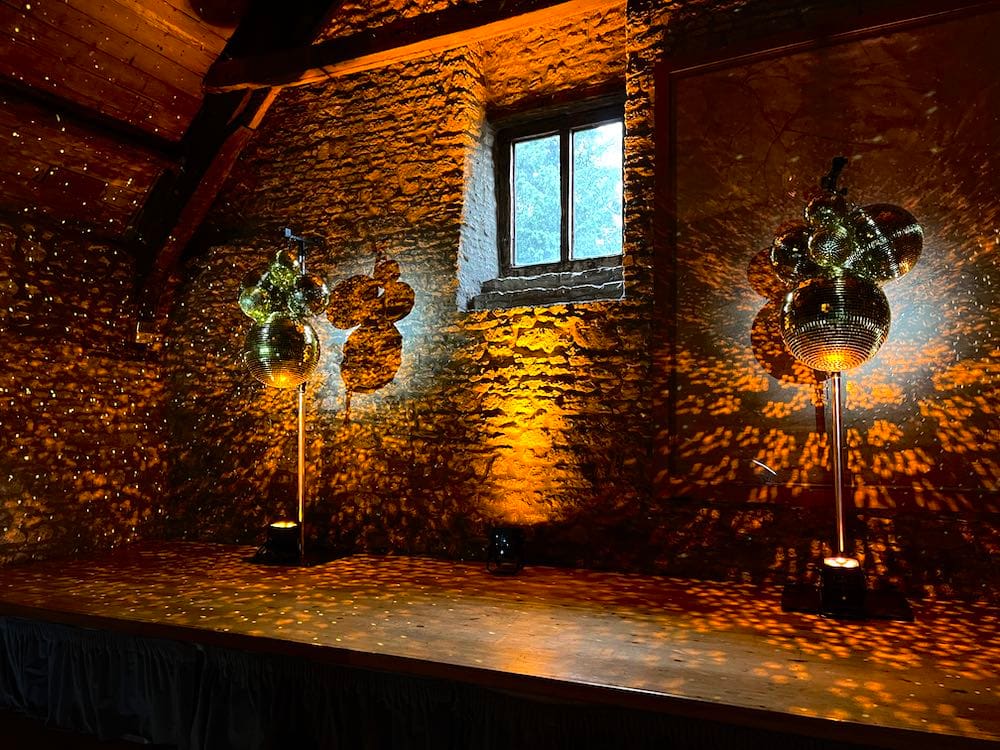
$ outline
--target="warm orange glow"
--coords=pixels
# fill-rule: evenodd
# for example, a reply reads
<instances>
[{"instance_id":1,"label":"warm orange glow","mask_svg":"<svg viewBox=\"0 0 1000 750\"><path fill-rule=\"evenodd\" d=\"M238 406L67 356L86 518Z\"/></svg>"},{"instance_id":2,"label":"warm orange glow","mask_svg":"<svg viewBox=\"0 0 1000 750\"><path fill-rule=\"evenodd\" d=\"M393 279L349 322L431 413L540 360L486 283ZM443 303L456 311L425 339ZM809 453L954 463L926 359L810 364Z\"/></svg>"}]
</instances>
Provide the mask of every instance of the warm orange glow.
<instances>
[{"instance_id":1,"label":"warm orange glow","mask_svg":"<svg viewBox=\"0 0 1000 750\"><path fill-rule=\"evenodd\" d=\"M788 523L787 506L819 508L830 501L830 403L820 375L796 363L774 330L784 288L768 275L774 227L800 210L803 199L816 186L804 165L827 165L838 140L865 171L867 184L851 186L854 197L877 185L879 197L905 206L925 224L927 243L923 257L905 278L885 284L893 327L878 356L847 376L845 406L847 503L862 521L851 554L863 555L865 569L923 580L928 589L944 582L958 590L965 565L984 549L984 561L996 549L990 524L969 523L964 514L996 512L999 481L996 376L1000 355L995 339L997 231L1000 204L981 190L980 164L993 149L995 131L974 126L959 103L976 97L938 84L941 73L935 66L911 66L897 79L898 49L960 49L994 31L1000 18L992 15L880 38L870 45L845 44L818 54L803 52L676 79L675 180L677 206L675 340L669 355L677 379L662 394L672 416L657 446L669 492L721 508L719 520L704 511L675 534L677 539L713 538L704 548L706 560L730 539L765 540L776 549L772 570L814 571L831 550L822 538L796 546L788 543L798 531ZM829 69L836 58L838 74L829 79L845 103L838 113L814 106L813 72ZM892 133L878 117L857 116L873 111L873 91L898 94ZM935 151L919 151L915 134L925 137L927 104L916 93L934 91L933 126ZM841 370L844 351L825 352L824 369ZM935 529L955 550L922 543ZM720 262L720 247L740 247L732 262ZM754 504L749 511L725 508L735 497ZM946 165L949 181L939 180L937 164ZM987 576L971 574L977 588ZM992 112L994 99L977 104ZM763 389L750 379L764 377ZM896 165L912 161L909 172Z\"/></svg>"},{"instance_id":2,"label":"warm orange glow","mask_svg":"<svg viewBox=\"0 0 1000 750\"><path fill-rule=\"evenodd\" d=\"M571 477L569 467L560 467L553 460L553 435L558 436L568 430L568 424L560 411L551 403L541 380L532 385L522 386L521 392L508 394L498 403L499 415L488 420L488 439L495 456L490 473L492 496L488 507L491 515L501 521L522 524L538 523L548 520L552 510L551 493L554 485Z\"/></svg>"},{"instance_id":3,"label":"warm orange glow","mask_svg":"<svg viewBox=\"0 0 1000 750\"><path fill-rule=\"evenodd\" d=\"M837 568L852 569L859 567L859 561L855 558L840 556L826 557L823 562L825 566Z\"/></svg>"},{"instance_id":4,"label":"warm orange glow","mask_svg":"<svg viewBox=\"0 0 1000 750\"><path fill-rule=\"evenodd\" d=\"M833 351L824 352L819 359L820 369L830 372L837 372L852 368L856 365L857 357L856 353L839 350L831 350Z\"/></svg>"},{"instance_id":5,"label":"warm orange glow","mask_svg":"<svg viewBox=\"0 0 1000 750\"><path fill-rule=\"evenodd\" d=\"M588 373L592 361L578 352L567 365L564 352L576 348L580 327L590 336L600 335L574 316L562 320L559 328L539 323L535 313L527 312L522 316L514 316L508 337L494 342L498 355L509 349L512 361L500 378L488 383L478 383L473 387L484 394L483 404L489 414L480 432L482 442L489 447L491 462L485 483L487 492L485 507L487 517L501 523L536 524L555 520L562 515L564 498L586 485L573 454L567 449L580 441L575 434L571 410L566 408L565 393L553 384L561 379Z\"/></svg>"},{"instance_id":6,"label":"warm orange glow","mask_svg":"<svg viewBox=\"0 0 1000 750\"><path fill-rule=\"evenodd\" d=\"M302 380L293 374L289 374L279 371L272 374L270 385L273 387L281 389L286 389L297 388L301 381Z\"/></svg>"},{"instance_id":7,"label":"warm orange glow","mask_svg":"<svg viewBox=\"0 0 1000 750\"><path fill-rule=\"evenodd\" d=\"M293 528L297 526L297 522L285 520L286 521L280 521L274 522L270 524L271 527L280 529Z\"/></svg>"}]
</instances>

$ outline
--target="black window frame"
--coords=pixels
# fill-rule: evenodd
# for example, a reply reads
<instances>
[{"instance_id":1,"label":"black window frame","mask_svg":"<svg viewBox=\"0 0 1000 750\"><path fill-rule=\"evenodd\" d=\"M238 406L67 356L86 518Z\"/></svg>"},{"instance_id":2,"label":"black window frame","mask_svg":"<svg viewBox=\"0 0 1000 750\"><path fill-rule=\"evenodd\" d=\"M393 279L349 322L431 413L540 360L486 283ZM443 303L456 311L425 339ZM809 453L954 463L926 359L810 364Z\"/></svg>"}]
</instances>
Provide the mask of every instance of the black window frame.
<instances>
[{"instance_id":1,"label":"black window frame","mask_svg":"<svg viewBox=\"0 0 1000 750\"><path fill-rule=\"evenodd\" d=\"M582 259L570 259L572 208L571 181L572 157L570 150L573 132L612 122L621 122L623 127L622 149L624 170L624 95L615 95L596 102L588 102L562 108L557 112L549 112L521 114L497 124L494 151L496 186L499 272L501 277L541 275L547 273L580 271L618 266L622 261L621 254ZM513 193L512 155L514 143L555 134L560 135L560 261L526 265L513 265L513 220L511 201Z\"/></svg>"}]
</instances>

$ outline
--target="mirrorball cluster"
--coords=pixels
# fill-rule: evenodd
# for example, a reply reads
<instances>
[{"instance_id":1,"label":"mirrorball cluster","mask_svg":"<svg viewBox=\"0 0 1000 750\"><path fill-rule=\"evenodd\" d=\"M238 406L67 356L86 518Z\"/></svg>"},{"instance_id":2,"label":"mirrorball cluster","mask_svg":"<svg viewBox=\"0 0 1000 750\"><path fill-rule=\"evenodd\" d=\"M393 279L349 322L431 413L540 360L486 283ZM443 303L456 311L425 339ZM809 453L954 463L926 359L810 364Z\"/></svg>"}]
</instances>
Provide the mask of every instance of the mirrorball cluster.
<instances>
[{"instance_id":1,"label":"mirrorball cluster","mask_svg":"<svg viewBox=\"0 0 1000 750\"><path fill-rule=\"evenodd\" d=\"M308 379L319 363L320 347L317 333L309 322L309 318L325 311L329 298L329 291L323 279L302 272L297 248L290 247L280 249L265 272L249 274L242 283L238 300L240 308L255 323L247 335L243 349L243 361L253 376L266 385L281 388L295 388Z\"/></svg>"},{"instance_id":2,"label":"mirrorball cluster","mask_svg":"<svg viewBox=\"0 0 1000 750\"><path fill-rule=\"evenodd\" d=\"M899 206L887 204L855 205L847 201L846 190L836 188L837 176L846 159L821 182L824 188L805 205L803 221L784 224L776 232L770 254L772 268L788 290L781 307L780 324L783 341L796 359L814 369L831 372L853 369L873 358L887 337L891 321L890 308L880 285L908 273L920 257L924 231L911 214Z\"/></svg>"}]
</instances>

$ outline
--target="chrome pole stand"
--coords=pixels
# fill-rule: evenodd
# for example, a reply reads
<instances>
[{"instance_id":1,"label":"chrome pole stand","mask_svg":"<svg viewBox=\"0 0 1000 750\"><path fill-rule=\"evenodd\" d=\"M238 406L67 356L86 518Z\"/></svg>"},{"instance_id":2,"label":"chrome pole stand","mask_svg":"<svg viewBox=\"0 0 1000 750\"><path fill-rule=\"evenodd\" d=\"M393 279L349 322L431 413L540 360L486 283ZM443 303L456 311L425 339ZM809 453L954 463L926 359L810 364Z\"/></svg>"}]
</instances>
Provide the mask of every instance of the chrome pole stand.
<instances>
[{"instance_id":1,"label":"chrome pole stand","mask_svg":"<svg viewBox=\"0 0 1000 750\"><path fill-rule=\"evenodd\" d=\"M842 372L833 372L831 381L833 425L832 430L832 460L833 482L836 513L837 543L836 551L838 557L843 557L845 553L845 514L843 498L843 436L842 413Z\"/></svg>"},{"instance_id":2,"label":"chrome pole stand","mask_svg":"<svg viewBox=\"0 0 1000 750\"><path fill-rule=\"evenodd\" d=\"M836 512L836 554L823 560L820 589L822 614L834 617L858 619L866 618L866 580L859 560L846 554L846 516L843 492L843 463L842 372L833 372L831 379L832 424L831 447L833 483Z\"/></svg>"},{"instance_id":3,"label":"chrome pole stand","mask_svg":"<svg viewBox=\"0 0 1000 750\"><path fill-rule=\"evenodd\" d=\"M304 517L305 495L305 398L306 386L303 382L298 389L298 460L297 475L298 479L297 500L297 519L299 527L299 549L301 562L305 564L305 536Z\"/></svg>"}]
</instances>

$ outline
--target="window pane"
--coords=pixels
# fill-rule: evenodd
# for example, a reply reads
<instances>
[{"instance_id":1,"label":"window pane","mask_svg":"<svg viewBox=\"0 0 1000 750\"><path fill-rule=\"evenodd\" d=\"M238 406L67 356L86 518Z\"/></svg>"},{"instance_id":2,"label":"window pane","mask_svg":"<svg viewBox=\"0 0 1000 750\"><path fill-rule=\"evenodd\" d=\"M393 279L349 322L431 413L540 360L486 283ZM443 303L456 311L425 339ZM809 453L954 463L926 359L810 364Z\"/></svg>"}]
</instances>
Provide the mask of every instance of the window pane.
<instances>
[{"instance_id":1,"label":"window pane","mask_svg":"<svg viewBox=\"0 0 1000 750\"><path fill-rule=\"evenodd\" d=\"M614 122L595 127L573 132L572 162L572 227L571 258L579 259L618 255L622 253L622 205L623 201L622 154L622 122Z\"/></svg>"},{"instance_id":2,"label":"window pane","mask_svg":"<svg viewBox=\"0 0 1000 750\"><path fill-rule=\"evenodd\" d=\"M513 146L513 177L512 214L513 218L512 257L513 265L528 265L560 261L561 216L559 135L550 136L517 142Z\"/></svg>"}]
</instances>

